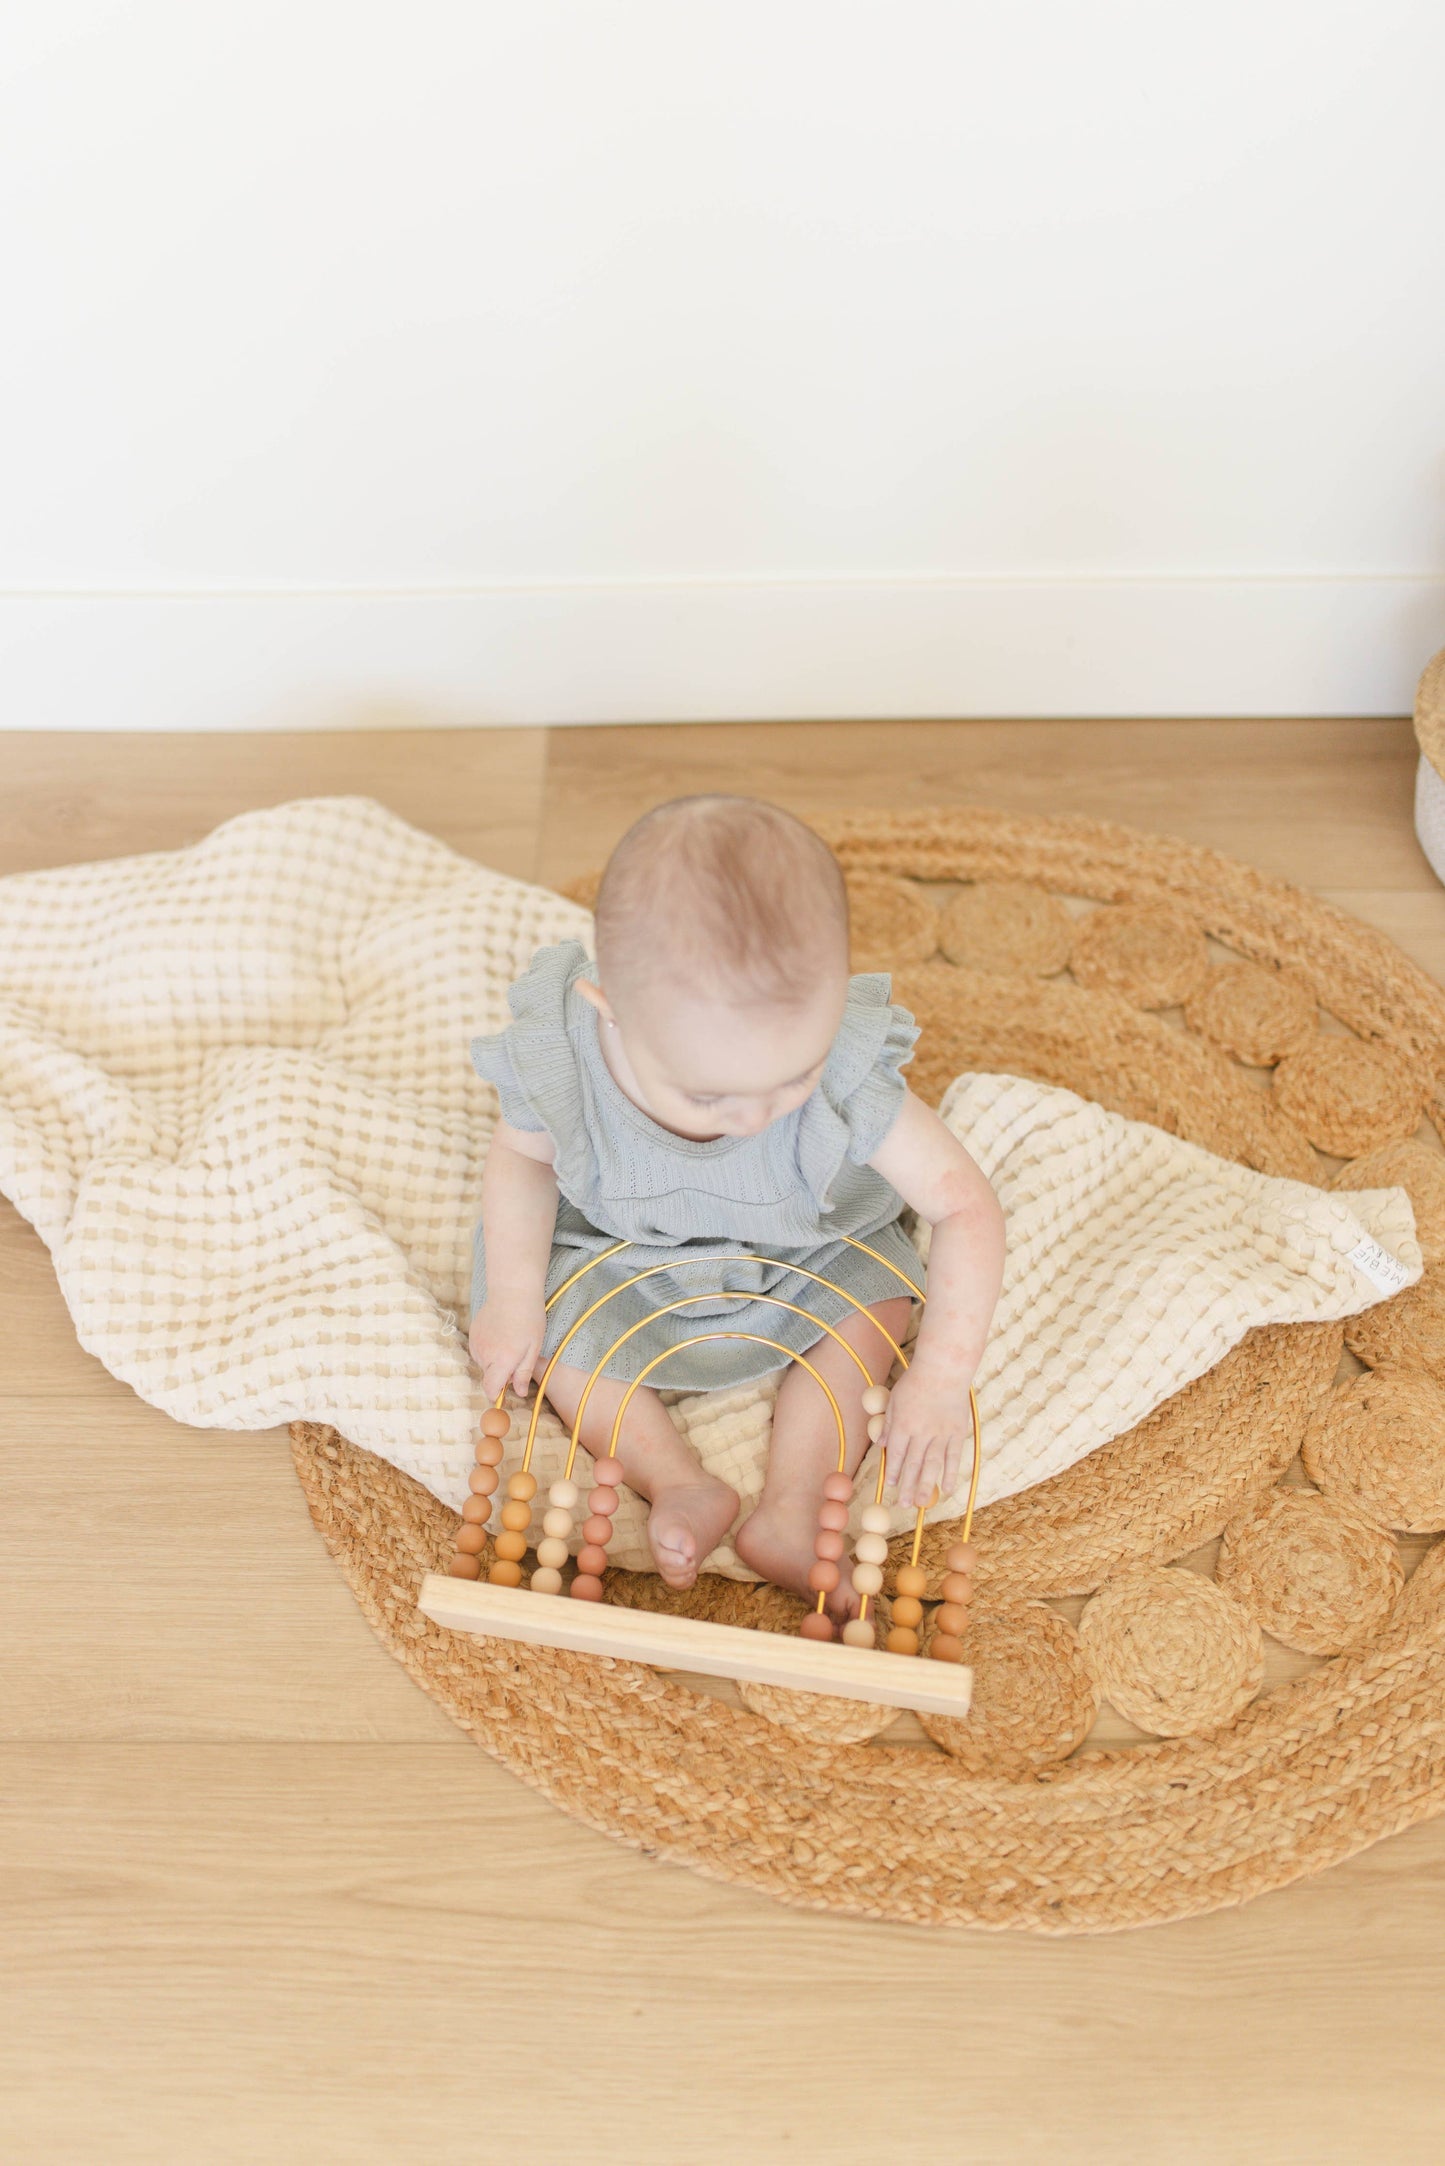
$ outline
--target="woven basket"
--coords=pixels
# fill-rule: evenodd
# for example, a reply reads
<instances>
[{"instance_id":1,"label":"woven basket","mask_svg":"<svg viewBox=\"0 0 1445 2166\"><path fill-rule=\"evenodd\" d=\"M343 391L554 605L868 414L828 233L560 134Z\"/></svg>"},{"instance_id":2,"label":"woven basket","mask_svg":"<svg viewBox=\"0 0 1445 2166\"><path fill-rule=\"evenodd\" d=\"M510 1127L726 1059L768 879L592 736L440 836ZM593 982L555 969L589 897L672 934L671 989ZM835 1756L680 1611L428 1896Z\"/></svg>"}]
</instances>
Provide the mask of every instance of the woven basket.
<instances>
[{"instance_id":1,"label":"woven basket","mask_svg":"<svg viewBox=\"0 0 1445 2166\"><path fill-rule=\"evenodd\" d=\"M1414 711L1414 727L1420 749L1415 792L1415 828L1421 847L1437 877L1445 883L1445 650L1440 651L1427 666L1419 680Z\"/></svg>"}]
</instances>

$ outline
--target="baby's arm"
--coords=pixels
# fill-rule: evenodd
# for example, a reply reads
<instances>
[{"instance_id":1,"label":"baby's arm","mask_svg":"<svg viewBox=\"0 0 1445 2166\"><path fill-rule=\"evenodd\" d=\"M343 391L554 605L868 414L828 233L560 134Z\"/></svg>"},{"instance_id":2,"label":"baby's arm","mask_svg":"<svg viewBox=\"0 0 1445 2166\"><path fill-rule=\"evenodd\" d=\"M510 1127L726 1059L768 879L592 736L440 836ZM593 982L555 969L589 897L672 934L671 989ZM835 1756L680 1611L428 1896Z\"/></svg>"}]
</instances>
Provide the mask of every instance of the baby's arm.
<instances>
[{"instance_id":1,"label":"baby's arm","mask_svg":"<svg viewBox=\"0 0 1445 2166\"><path fill-rule=\"evenodd\" d=\"M927 1276L927 1301L909 1368L892 1393L883 1434L891 1480L901 1505L927 1504L935 1485L947 1496L957 1482L965 1438L972 1440L966 1395L982 1355L1001 1284L1005 1247L1004 1214L984 1173L939 1117L910 1092L889 1132L870 1163L932 1227Z\"/></svg>"},{"instance_id":2,"label":"baby's arm","mask_svg":"<svg viewBox=\"0 0 1445 2166\"><path fill-rule=\"evenodd\" d=\"M488 1297L470 1325L469 1348L489 1397L495 1397L508 1382L520 1396L528 1389L545 1334L545 1285L559 1194L553 1167L555 1147L548 1132L522 1131L499 1119L488 1150L481 1187L481 1213Z\"/></svg>"}]
</instances>

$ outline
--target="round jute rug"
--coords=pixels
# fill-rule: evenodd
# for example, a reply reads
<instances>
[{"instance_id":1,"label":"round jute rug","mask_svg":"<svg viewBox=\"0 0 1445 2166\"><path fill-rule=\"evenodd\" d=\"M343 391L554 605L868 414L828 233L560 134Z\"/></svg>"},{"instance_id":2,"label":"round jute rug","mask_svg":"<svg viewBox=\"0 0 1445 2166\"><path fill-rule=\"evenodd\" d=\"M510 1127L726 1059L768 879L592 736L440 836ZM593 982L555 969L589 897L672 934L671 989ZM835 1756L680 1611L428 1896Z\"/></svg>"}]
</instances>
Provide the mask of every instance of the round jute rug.
<instances>
[{"instance_id":1,"label":"round jute rug","mask_svg":"<svg viewBox=\"0 0 1445 2166\"><path fill-rule=\"evenodd\" d=\"M1339 1573L1328 1545L1252 1541L1250 1595L1262 1619L1289 1614L1296 1651L1264 1635L1263 1672L1239 1661L1241 1607L1233 1594L1180 1603L1176 1573L1212 1574L1221 1535L1238 1521L1237 1553L1276 1487L1308 1487L1298 1447L1382 1345L1390 1376L1445 1381L1445 1260L1432 1242L1408 1334L1351 1334L1360 1355L1345 1352L1339 1325L1257 1330L1210 1373L1073 1469L978 1515L980 1607L1004 1620L978 1650L988 1716L961 1752L880 1709L874 1736L763 1694L732 1702L636 1665L477 1640L436 1627L415 1609L420 1577L446 1565L456 1520L428 1491L321 1423L293 1424L293 1456L315 1520L384 1645L492 1755L569 1812L627 1844L797 1904L891 1919L1066 1933L1117 1929L1227 1906L1316 1871L1445 1807L1445 1542L1391 1526L1404 1587L1342 1653L1312 1656L1301 1572ZM1065 1086L1263 1171L1358 1187L1351 1164L1418 1192L1422 1222L1439 1203L1445 994L1381 935L1287 884L1193 846L1083 819L1029 820L970 810L818 822L851 874L858 968L895 962L894 993L923 1026L909 1081L932 1103L961 1069L1007 1070ZM1332 1456L1330 1497L1380 1523L1369 1497L1420 1490L1437 1443L1413 1434L1408 1408L1435 1395L1399 1389L1371 1431L1371 1453ZM772 1629L794 1629L802 1604L774 1589L710 1577L679 1597L650 1575L609 1574L609 1599ZM1106 1704L1085 1732L1101 1684L1090 1641L1149 1685L1129 1703L1176 1725L1213 1708L1216 1728L1148 1737ZM937 1569L953 1529L929 1529L924 1560ZM1096 1629L1082 1603L1105 1592Z\"/></svg>"}]
</instances>

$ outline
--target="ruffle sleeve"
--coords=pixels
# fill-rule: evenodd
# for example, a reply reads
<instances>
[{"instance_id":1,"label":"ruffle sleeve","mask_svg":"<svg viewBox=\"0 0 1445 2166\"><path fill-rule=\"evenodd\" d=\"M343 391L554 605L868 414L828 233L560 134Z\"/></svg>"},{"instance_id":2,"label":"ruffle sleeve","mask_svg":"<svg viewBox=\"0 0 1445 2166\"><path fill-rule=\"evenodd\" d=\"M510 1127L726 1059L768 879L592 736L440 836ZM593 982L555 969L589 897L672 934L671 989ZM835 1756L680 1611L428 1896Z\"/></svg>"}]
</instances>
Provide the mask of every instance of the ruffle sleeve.
<instances>
[{"instance_id":1,"label":"ruffle sleeve","mask_svg":"<svg viewBox=\"0 0 1445 2166\"><path fill-rule=\"evenodd\" d=\"M593 1157L586 1130L576 1051L569 1029L568 992L574 978L590 967L587 951L575 940L539 949L526 970L510 987L507 1001L514 1021L501 1031L470 1040L470 1055L476 1072L496 1087L504 1118L520 1130L550 1133L555 1146L554 1168L562 1192L574 1201L589 1188Z\"/></svg>"},{"instance_id":2,"label":"ruffle sleeve","mask_svg":"<svg viewBox=\"0 0 1445 2166\"><path fill-rule=\"evenodd\" d=\"M829 1209L832 1184L845 1158L855 1165L866 1165L884 1141L902 1106L908 1088L899 1070L911 1059L920 1029L909 1010L890 1003L891 979L889 973L864 973L853 976L844 1016L820 1084L802 1110L798 1140L799 1164L818 1209Z\"/></svg>"}]
</instances>

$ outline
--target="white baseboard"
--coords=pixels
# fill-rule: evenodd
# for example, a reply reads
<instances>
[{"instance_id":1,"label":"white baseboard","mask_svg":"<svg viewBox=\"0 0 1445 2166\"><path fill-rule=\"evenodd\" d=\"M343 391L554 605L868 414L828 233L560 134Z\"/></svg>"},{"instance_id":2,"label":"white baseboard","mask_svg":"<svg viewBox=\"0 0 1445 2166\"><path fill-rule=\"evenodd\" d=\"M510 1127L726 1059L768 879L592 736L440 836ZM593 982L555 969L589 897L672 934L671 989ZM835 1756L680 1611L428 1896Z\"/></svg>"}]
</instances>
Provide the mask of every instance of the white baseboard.
<instances>
[{"instance_id":1,"label":"white baseboard","mask_svg":"<svg viewBox=\"0 0 1445 2166\"><path fill-rule=\"evenodd\" d=\"M1400 714L1409 710L1421 666L1445 641L1445 574L1380 577L704 580L480 587L445 591L0 594L0 728L63 730L220 730L823 718Z\"/></svg>"}]
</instances>

